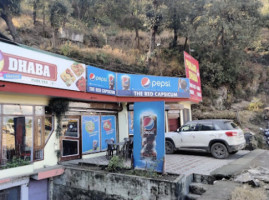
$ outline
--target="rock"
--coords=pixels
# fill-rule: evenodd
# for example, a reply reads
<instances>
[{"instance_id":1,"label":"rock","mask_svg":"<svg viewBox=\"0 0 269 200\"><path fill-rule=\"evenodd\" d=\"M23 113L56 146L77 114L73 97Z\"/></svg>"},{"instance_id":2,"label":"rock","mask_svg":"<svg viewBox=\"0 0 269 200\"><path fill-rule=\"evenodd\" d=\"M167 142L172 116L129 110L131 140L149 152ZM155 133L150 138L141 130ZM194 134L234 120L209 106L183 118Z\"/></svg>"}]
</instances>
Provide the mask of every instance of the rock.
<instances>
[{"instance_id":1,"label":"rock","mask_svg":"<svg viewBox=\"0 0 269 200\"><path fill-rule=\"evenodd\" d=\"M227 87L223 86L219 88L217 92L218 97L215 101L214 104L215 102L215 107L219 110L224 110L225 108L224 103L227 99L228 90Z\"/></svg>"},{"instance_id":2,"label":"rock","mask_svg":"<svg viewBox=\"0 0 269 200\"><path fill-rule=\"evenodd\" d=\"M248 184L254 187L260 187L260 181L258 179L254 179L250 181L249 180Z\"/></svg>"},{"instance_id":3,"label":"rock","mask_svg":"<svg viewBox=\"0 0 269 200\"><path fill-rule=\"evenodd\" d=\"M266 183L269 183L269 175L262 175L260 176L254 176L254 178L258 179Z\"/></svg>"},{"instance_id":4,"label":"rock","mask_svg":"<svg viewBox=\"0 0 269 200\"><path fill-rule=\"evenodd\" d=\"M83 43L84 38L84 34L82 33L75 32L74 30L64 29L66 28L60 28L59 31L59 37L63 39L67 39L75 42L79 42Z\"/></svg>"},{"instance_id":5,"label":"rock","mask_svg":"<svg viewBox=\"0 0 269 200\"><path fill-rule=\"evenodd\" d=\"M252 169L248 170L249 173L253 175L261 175L261 171L256 168L257 169Z\"/></svg>"},{"instance_id":6,"label":"rock","mask_svg":"<svg viewBox=\"0 0 269 200\"><path fill-rule=\"evenodd\" d=\"M208 186L206 184L198 183L191 183L189 187L190 192L193 194L201 195L206 192Z\"/></svg>"},{"instance_id":7,"label":"rock","mask_svg":"<svg viewBox=\"0 0 269 200\"><path fill-rule=\"evenodd\" d=\"M237 182L241 183L245 183L249 182L253 180L253 178L250 174L250 173L247 172L247 173L242 174L236 177L234 181Z\"/></svg>"}]
</instances>

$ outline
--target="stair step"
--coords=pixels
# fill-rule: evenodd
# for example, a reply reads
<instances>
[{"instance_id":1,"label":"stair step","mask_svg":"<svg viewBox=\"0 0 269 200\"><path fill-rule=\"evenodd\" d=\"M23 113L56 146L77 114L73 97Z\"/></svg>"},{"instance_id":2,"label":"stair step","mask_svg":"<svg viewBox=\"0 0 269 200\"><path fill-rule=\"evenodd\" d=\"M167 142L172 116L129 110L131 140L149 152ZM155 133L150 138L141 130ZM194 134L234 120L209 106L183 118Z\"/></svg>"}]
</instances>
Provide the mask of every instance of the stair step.
<instances>
[{"instance_id":1,"label":"stair step","mask_svg":"<svg viewBox=\"0 0 269 200\"><path fill-rule=\"evenodd\" d=\"M192 194L187 194L185 199L188 200L196 200L200 198L201 196L202 195Z\"/></svg>"},{"instance_id":2,"label":"stair step","mask_svg":"<svg viewBox=\"0 0 269 200\"><path fill-rule=\"evenodd\" d=\"M216 180L215 177L209 175L193 174L193 182L200 183L208 184L212 185L215 180Z\"/></svg>"},{"instance_id":3,"label":"stair step","mask_svg":"<svg viewBox=\"0 0 269 200\"><path fill-rule=\"evenodd\" d=\"M201 195L206 192L207 188L208 190L208 185L200 183L191 183L189 186L189 192L193 194Z\"/></svg>"}]
</instances>

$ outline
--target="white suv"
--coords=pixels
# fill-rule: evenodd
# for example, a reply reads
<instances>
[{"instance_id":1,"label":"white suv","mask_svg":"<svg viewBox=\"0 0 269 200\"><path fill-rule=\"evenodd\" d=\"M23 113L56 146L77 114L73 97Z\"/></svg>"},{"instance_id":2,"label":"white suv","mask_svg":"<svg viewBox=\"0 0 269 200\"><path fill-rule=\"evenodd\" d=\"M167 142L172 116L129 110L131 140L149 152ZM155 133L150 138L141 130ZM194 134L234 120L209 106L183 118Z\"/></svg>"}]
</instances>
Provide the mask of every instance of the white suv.
<instances>
[{"instance_id":1,"label":"white suv","mask_svg":"<svg viewBox=\"0 0 269 200\"><path fill-rule=\"evenodd\" d=\"M233 154L245 147L246 143L243 132L233 121L229 120L221 119L215 120L197 120L188 122L180 128L175 132L169 132L165 134L165 149L167 154L172 154L176 150L190 150L210 152L214 157L219 159L228 158L229 154Z\"/></svg>"}]
</instances>

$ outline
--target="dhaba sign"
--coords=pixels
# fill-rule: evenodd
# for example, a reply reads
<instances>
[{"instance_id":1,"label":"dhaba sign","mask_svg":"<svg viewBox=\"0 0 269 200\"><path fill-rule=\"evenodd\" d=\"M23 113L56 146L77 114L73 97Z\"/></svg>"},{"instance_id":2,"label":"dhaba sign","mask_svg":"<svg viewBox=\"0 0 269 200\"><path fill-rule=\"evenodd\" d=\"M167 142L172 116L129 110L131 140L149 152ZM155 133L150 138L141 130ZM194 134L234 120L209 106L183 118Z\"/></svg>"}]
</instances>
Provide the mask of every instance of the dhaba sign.
<instances>
[{"instance_id":1,"label":"dhaba sign","mask_svg":"<svg viewBox=\"0 0 269 200\"><path fill-rule=\"evenodd\" d=\"M21 83L55 88L72 90L79 91L86 91L85 66L84 64L74 62L74 61L54 56L50 54L42 53L25 48L4 43L0 42L0 80L5 81Z\"/></svg>"},{"instance_id":2,"label":"dhaba sign","mask_svg":"<svg viewBox=\"0 0 269 200\"><path fill-rule=\"evenodd\" d=\"M190 99L198 102L202 101L202 97L201 82L200 76L199 65L198 61L192 57L192 56L185 52L184 53L184 58L186 74L186 77L189 78L190 86Z\"/></svg>"}]
</instances>

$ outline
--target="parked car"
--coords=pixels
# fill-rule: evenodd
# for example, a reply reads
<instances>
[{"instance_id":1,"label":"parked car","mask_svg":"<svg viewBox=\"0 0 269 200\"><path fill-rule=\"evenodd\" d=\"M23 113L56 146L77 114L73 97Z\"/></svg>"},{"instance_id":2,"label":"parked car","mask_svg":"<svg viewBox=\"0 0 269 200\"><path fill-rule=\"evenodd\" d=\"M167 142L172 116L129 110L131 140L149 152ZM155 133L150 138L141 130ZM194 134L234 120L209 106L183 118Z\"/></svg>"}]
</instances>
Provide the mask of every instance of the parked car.
<instances>
[{"instance_id":1,"label":"parked car","mask_svg":"<svg viewBox=\"0 0 269 200\"><path fill-rule=\"evenodd\" d=\"M211 153L213 157L220 159L228 158L229 154L233 154L245 147L246 143L243 132L233 121L224 119L219 119L217 120L214 119L210 120L197 120L188 122L180 128L175 132L169 132L165 134L165 149L167 154L172 154L176 150L189 150L202 151Z\"/></svg>"}]
</instances>

